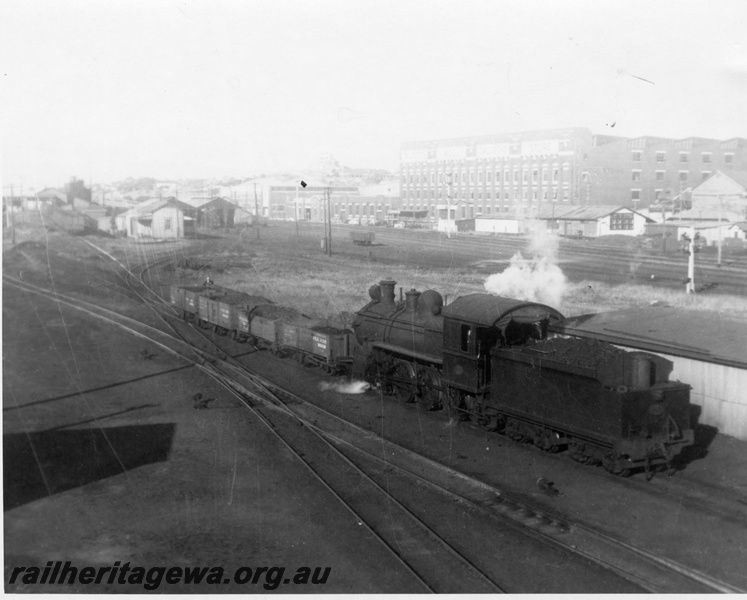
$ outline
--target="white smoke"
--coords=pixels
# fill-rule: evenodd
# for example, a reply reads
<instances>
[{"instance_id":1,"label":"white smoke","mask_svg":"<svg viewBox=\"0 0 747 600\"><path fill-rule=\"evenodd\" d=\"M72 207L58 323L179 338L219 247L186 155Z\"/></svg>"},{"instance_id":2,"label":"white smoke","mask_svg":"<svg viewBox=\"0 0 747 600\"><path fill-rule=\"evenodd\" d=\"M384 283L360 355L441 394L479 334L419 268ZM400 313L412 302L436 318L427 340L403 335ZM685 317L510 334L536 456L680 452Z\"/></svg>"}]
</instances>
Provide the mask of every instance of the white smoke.
<instances>
[{"instance_id":1,"label":"white smoke","mask_svg":"<svg viewBox=\"0 0 747 600\"><path fill-rule=\"evenodd\" d=\"M371 386L370 384L364 381L350 381L348 382L342 382L336 383L322 382L318 385L321 391L335 391L344 394L361 394L366 392Z\"/></svg>"},{"instance_id":2,"label":"white smoke","mask_svg":"<svg viewBox=\"0 0 747 600\"><path fill-rule=\"evenodd\" d=\"M511 258L509 267L501 273L490 275L483 284L488 293L520 300L538 302L557 307L561 305L567 286L567 280L561 269L555 264L558 245L558 237L546 229L542 222L533 228L528 251L532 257L527 259L519 251Z\"/></svg>"}]
</instances>

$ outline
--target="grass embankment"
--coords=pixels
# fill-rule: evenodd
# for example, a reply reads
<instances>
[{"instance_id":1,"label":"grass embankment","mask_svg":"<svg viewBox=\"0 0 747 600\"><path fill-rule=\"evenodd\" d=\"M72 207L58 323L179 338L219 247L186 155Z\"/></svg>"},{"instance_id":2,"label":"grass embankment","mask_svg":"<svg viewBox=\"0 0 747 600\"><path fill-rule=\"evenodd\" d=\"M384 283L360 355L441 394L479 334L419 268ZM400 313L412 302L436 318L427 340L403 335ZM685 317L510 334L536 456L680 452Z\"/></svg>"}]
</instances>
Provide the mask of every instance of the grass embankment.
<instances>
[{"instance_id":1,"label":"grass embankment","mask_svg":"<svg viewBox=\"0 0 747 600\"><path fill-rule=\"evenodd\" d=\"M97 236L71 237L61 231L45 232L35 214L19 220L16 242L31 241L50 245L55 251L80 257L95 255L96 251L81 241L87 239L130 264L145 262L170 254L177 264L194 244L205 246L207 252L199 258L205 268L159 272L165 283L201 284L208 273L218 285L267 297L315 317L334 318L357 311L369 300L368 288L382 279L392 279L405 289L437 289L449 302L460 295L485 291L483 286L486 276L466 269L430 269L395 263L336 256L325 258L316 254L305 256L301 253L291 258L279 255L266 245L267 232L261 244L240 239L222 240L220 253L211 254L209 248L215 248L215 241L180 240L162 244L148 244L128 238L116 239ZM562 302L555 307L568 316L625 309L650 307L654 303L684 310L697 310L737 318L747 318L747 299L742 296L708 293L688 295L683 290L634 284L612 285L595 281L568 284ZM5 231L3 247L5 253L13 247Z\"/></svg>"},{"instance_id":2,"label":"grass embankment","mask_svg":"<svg viewBox=\"0 0 747 600\"><path fill-rule=\"evenodd\" d=\"M327 262L292 259L260 252L251 259L251 267L238 270L229 268L214 275L215 282L219 285L274 299L314 317L334 318L340 314L353 313L369 301L368 288L382 279L395 279L398 288L423 290L436 288L448 302L461 295L484 291L485 276L468 270L452 269L445 270L414 268L409 265L382 264L372 261L329 258ZM744 297L720 294L685 294L684 289L680 290L633 284L615 285L591 281L568 284L562 303L556 307L567 316L653 306L669 306L684 310L695 310L727 315L733 318L747 318L747 301ZM194 276L194 283L199 283L203 276Z\"/></svg>"}]
</instances>

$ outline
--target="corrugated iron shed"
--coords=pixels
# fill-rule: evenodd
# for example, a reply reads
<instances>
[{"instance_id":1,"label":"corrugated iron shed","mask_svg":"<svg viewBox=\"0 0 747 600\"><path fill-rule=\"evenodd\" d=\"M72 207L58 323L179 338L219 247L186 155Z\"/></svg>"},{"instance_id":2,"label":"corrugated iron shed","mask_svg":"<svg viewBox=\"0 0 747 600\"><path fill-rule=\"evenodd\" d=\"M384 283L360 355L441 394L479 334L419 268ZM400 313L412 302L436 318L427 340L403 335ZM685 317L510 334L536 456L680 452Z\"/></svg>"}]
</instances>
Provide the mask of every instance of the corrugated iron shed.
<instances>
[{"instance_id":1,"label":"corrugated iron shed","mask_svg":"<svg viewBox=\"0 0 747 600\"><path fill-rule=\"evenodd\" d=\"M124 215L128 217L133 216L140 218L150 216L160 209L166 206L175 206L184 210L190 210L192 207L180 201L173 197L161 199L156 198L139 204L128 210Z\"/></svg>"},{"instance_id":2,"label":"corrugated iron shed","mask_svg":"<svg viewBox=\"0 0 747 600\"><path fill-rule=\"evenodd\" d=\"M643 216L647 221L654 222L653 220L639 212L622 206L545 206L540 210L539 219L574 220L580 220L595 221L616 213L622 210Z\"/></svg>"},{"instance_id":3,"label":"corrugated iron shed","mask_svg":"<svg viewBox=\"0 0 747 600\"><path fill-rule=\"evenodd\" d=\"M693 416L699 424L714 427L720 432L747 441L747 323L743 320L726 317L716 317L711 313L652 307L648 309L635 309L571 317L558 325L550 325L549 329L557 333L603 340L628 349L648 351L672 360L674 367L671 378L692 385L691 401L694 406Z\"/></svg>"},{"instance_id":4,"label":"corrugated iron shed","mask_svg":"<svg viewBox=\"0 0 747 600\"><path fill-rule=\"evenodd\" d=\"M645 309L632 309L570 317L554 328L557 332L586 337L594 337L618 344L633 344L640 349L679 355L724 364L735 365L747 369L747 321L727 318L714 318L713 313L677 309L669 307L652 307Z\"/></svg>"}]
</instances>

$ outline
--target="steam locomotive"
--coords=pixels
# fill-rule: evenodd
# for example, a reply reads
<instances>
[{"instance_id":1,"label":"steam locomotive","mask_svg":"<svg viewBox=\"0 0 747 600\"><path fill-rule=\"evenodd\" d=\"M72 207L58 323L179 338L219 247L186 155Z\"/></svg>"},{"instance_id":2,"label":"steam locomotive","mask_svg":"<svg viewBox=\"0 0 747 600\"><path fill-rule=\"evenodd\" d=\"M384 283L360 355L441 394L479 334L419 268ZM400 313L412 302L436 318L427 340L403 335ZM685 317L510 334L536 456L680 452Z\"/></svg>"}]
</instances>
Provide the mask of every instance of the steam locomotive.
<instances>
[{"instance_id":1,"label":"steam locomotive","mask_svg":"<svg viewBox=\"0 0 747 600\"><path fill-rule=\"evenodd\" d=\"M668 380L673 363L650 353L624 351L602 341L549 336L548 332L565 317L551 306L485 294L464 295L445 306L441 294L434 290L405 292L404 299L395 300L396 281L385 280L369 288L370 302L357 312L351 330L323 320L316 320L264 298L213 286L199 287L171 286L171 302L189 320L239 341L319 367L329 374L350 374L402 402L418 402L428 410L444 410L457 419L470 419L493 431L499 431L518 441L530 442L551 453L566 450L578 462L603 465L609 472L625 475L642 468L649 474L660 467L672 468L672 459L693 442L688 385Z\"/></svg>"},{"instance_id":2,"label":"steam locomotive","mask_svg":"<svg viewBox=\"0 0 747 600\"><path fill-rule=\"evenodd\" d=\"M441 295L435 290L406 292L404 302L395 300L395 281L385 280L369 289L371 301L358 312L353 327L357 342L353 358L353 373L402 401L419 403L431 410L444 409L461 419L468 418L519 441L528 441L549 452L565 450L578 462L601 464L612 473L626 475L642 467L648 473L661 466L672 468L671 460L694 440L689 417L689 385L669 381L672 362L645 352L626 352L602 341L565 338L548 339L548 329L565 318L556 310L546 305L483 294L464 295L445 307Z\"/></svg>"}]
</instances>

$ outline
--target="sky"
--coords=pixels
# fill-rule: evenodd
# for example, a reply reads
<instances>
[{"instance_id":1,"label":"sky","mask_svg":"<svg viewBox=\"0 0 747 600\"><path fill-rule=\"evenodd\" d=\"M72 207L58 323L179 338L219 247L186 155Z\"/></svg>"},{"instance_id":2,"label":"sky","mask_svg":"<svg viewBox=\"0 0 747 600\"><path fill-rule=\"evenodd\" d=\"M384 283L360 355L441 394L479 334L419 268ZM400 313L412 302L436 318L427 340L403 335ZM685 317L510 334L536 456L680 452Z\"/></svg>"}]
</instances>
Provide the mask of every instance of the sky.
<instances>
[{"instance_id":1,"label":"sky","mask_svg":"<svg viewBox=\"0 0 747 600\"><path fill-rule=\"evenodd\" d=\"M0 64L2 68L2 188L14 183L26 187L60 186L75 176L89 183L114 182L131 176L164 179L234 177L318 167L325 153L346 166L398 170L401 142L575 126L588 127L593 133L626 136L747 138L747 2L740 0L515 1L511 0L168 0L4 0L0 5Z\"/></svg>"}]
</instances>

